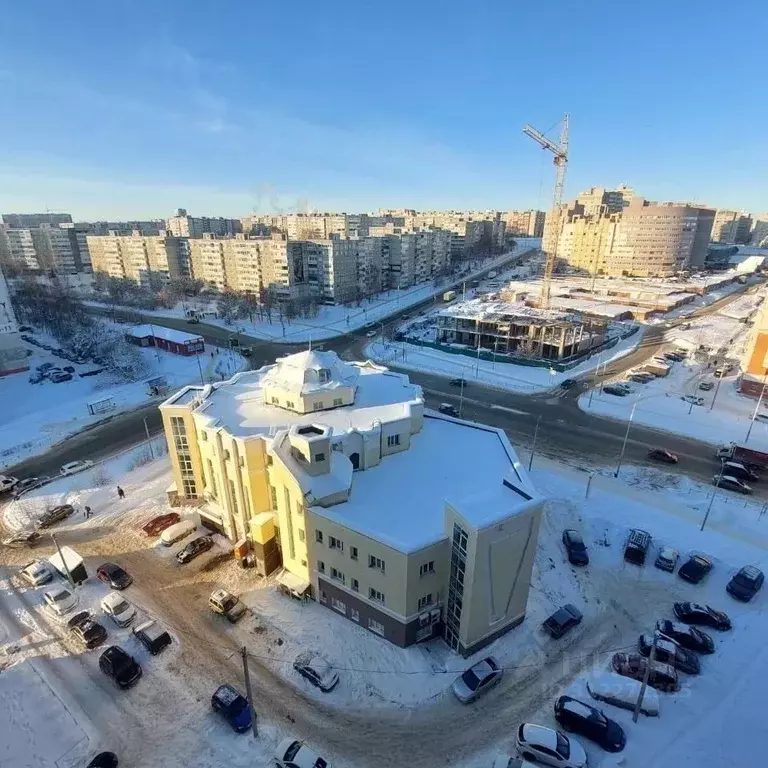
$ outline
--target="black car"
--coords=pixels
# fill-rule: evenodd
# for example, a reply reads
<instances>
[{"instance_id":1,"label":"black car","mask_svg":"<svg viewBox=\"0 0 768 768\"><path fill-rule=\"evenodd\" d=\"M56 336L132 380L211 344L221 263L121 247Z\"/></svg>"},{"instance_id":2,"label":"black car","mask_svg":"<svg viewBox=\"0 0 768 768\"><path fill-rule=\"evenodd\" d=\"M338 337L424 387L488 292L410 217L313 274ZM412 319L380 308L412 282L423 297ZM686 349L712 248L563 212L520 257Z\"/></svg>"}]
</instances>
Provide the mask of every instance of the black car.
<instances>
[{"instance_id":1,"label":"black car","mask_svg":"<svg viewBox=\"0 0 768 768\"><path fill-rule=\"evenodd\" d=\"M101 752L92 759L85 768L118 768L118 759L114 752Z\"/></svg>"},{"instance_id":2,"label":"black car","mask_svg":"<svg viewBox=\"0 0 768 768\"><path fill-rule=\"evenodd\" d=\"M726 613L714 609L707 605L698 604L689 602L674 603L674 613L679 620L685 623L710 627L720 631L729 631L732 627L731 621Z\"/></svg>"},{"instance_id":3,"label":"black car","mask_svg":"<svg viewBox=\"0 0 768 768\"><path fill-rule=\"evenodd\" d=\"M638 654L614 653L612 660L612 669L618 674L642 682L645 678L645 674L650 660ZM654 660L650 667L648 679L648 684L655 689L664 692L677 692L680 688L678 674L674 667Z\"/></svg>"},{"instance_id":4,"label":"black car","mask_svg":"<svg viewBox=\"0 0 768 768\"><path fill-rule=\"evenodd\" d=\"M738 461L724 461L722 467L722 474L726 476L730 476L742 481L756 482L759 481L759 474L750 467L743 463ZM763 415L758 413L758 416Z\"/></svg>"},{"instance_id":5,"label":"black car","mask_svg":"<svg viewBox=\"0 0 768 768\"><path fill-rule=\"evenodd\" d=\"M87 612L80 612L78 615L68 622L70 632L77 641L86 649L92 649L102 644L107 637L107 630ZM79 617L78 621L74 623L72 622Z\"/></svg>"},{"instance_id":6,"label":"black car","mask_svg":"<svg viewBox=\"0 0 768 768\"><path fill-rule=\"evenodd\" d=\"M561 389L566 389L566 390L571 388L577 383L575 379L564 379L560 384Z\"/></svg>"},{"instance_id":7,"label":"black car","mask_svg":"<svg viewBox=\"0 0 768 768\"><path fill-rule=\"evenodd\" d=\"M201 554L211 549L214 544L213 537L205 535L197 538L191 541L181 550L176 554L176 558L179 563L184 564L192 560Z\"/></svg>"},{"instance_id":8,"label":"black car","mask_svg":"<svg viewBox=\"0 0 768 768\"><path fill-rule=\"evenodd\" d=\"M726 587L726 591L734 598L743 602L749 602L762 587L764 580L764 573L754 566L749 565L741 568L737 574L731 579Z\"/></svg>"},{"instance_id":9,"label":"black car","mask_svg":"<svg viewBox=\"0 0 768 768\"><path fill-rule=\"evenodd\" d=\"M693 653L683 648L673 640L657 635L655 637L655 645L654 660L671 666L687 674L696 675L700 674L700 665L699 658ZM643 656L650 657L651 648L654 643L654 637L642 634L638 642L638 650Z\"/></svg>"},{"instance_id":10,"label":"black car","mask_svg":"<svg viewBox=\"0 0 768 768\"><path fill-rule=\"evenodd\" d=\"M101 655L99 659L99 664L101 671L113 678L119 687L124 689L130 687L136 683L142 675L142 668L131 656L118 646L110 646Z\"/></svg>"},{"instance_id":11,"label":"black car","mask_svg":"<svg viewBox=\"0 0 768 768\"><path fill-rule=\"evenodd\" d=\"M113 563L105 563L98 567L96 572L98 579L107 584L112 588L118 590L125 589L133 583L133 578L121 567Z\"/></svg>"},{"instance_id":12,"label":"black car","mask_svg":"<svg viewBox=\"0 0 768 768\"><path fill-rule=\"evenodd\" d=\"M449 381L450 385L453 386L461 387L465 387L467 384L466 380L462 378L454 378Z\"/></svg>"},{"instance_id":13,"label":"black car","mask_svg":"<svg viewBox=\"0 0 768 768\"><path fill-rule=\"evenodd\" d=\"M171 644L172 639L168 631L155 621L150 620L137 626L133 629L133 633L151 655L157 655L165 648Z\"/></svg>"},{"instance_id":14,"label":"black car","mask_svg":"<svg viewBox=\"0 0 768 768\"><path fill-rule=\"evenodd\" d=\"M677 464L679 460L677 456L666 449L660 448L649 449L647 456L652 460L670 464Z\"/></svg>"},{"instance_id":15,"label":"black car","mask_svg":"<svg viewBox=\"0 0 768 768\"><path fill-rule=\"evenodd\" d=\"M626 744L626 736L620 725L609 718L600 710L569 696L564 695L559 697L554 704L554 715L559 725L568 732L574 732L596 743L605 750L613 753L622 751Z\"/></svg>"},{"instance_id":16,"label":"black car","mask_svg":"<svg viewBox=\"0 0 768 768\"><path fill-rule=\"evenodd\" d=\"M560 608L553 614L543 622L543 627L550 635L554 639L559 639L582 621L583 615L576 607L571 604L567 604Z\"/></svg>"},{"instance_id":17,"label":"black car","mask_svg":"<svg viewBox=\"0 0 768 768\"><path fill-rule=\"evenodd\" d=\"M563 533L562 537L564 546L567 552L569 562L573 565L584 566L589 564L589 556L584 542L579 532L572 529L566 529Z\"/></svg>"},{"instance_id":18,"label":"black car","mask_svg":"<svg viewBox=\"0 0 768 768\"><path fill-rule=\"evenodd\" d=\"M438 407L438 411L443 414L458 418L459 414L458 410L453 405L445 403L441 403Z\"/></svg>"},{"instance_id":19,"label":"black car","mask_svg":"<svg viewBox=\"0 0 768 768\"><path fill-rule=\"evenodd\" d=\"M714 652L714 641L712 637L706 633L694 627L684 624L675 623L669 620L658 620L656 626L656 630L660 633L672 639L685 649L703 654L710 654Z\"/></svg>"},{"instance_id":20,"label":"black car","mask_svg":"<svg viewBox=\"0 0 768 768\"><path fill-rule=\"evenodd\" d=\"M625 389L614 385L603 386L603 391L604 393L616 396L623 397L627 396L630 393Z\"/></svg>"},{"instance_id":21,"label":"black car","mask_svg":"<svg viewBox=\"0 0 768 768\"><path fill-rule=\"evenodd\" d=\"M700 583L704 578L712 569L713 565L711 559L701 554L697 554L691 556L678 570L678 576L689 583L696 584Z\"/></svg>"}]
</instances>

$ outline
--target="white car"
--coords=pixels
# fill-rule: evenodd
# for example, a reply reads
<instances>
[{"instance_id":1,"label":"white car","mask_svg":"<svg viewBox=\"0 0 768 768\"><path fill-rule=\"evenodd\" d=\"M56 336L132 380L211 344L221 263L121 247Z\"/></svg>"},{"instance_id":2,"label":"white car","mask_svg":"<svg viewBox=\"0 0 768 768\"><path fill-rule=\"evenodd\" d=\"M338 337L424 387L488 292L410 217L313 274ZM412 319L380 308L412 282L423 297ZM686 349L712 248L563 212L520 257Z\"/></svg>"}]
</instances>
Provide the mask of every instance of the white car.
<instances>
[{"instance_id":1,"label":"white car","mask_svg":"<svg viewBox=\"0 0 768 768\"><path fill-rule=\"evenodd\" d=\"M275 753L275 759L276 765L280 768L318 768L323 765L326 768L332 768L331 764L326 761L302 742L291 738L286 738L278 746Z\"/></svg>"},{"instance_id":2,"label":"white car","mask_svg":"<svg viewBox=\"0 0 768 768\"><path fill-rule=\"evenodd\" d=\"M48 582L53 578L53 572L51 568L48 564L38 560L35 560L23 566L20 572L21 577L28 583L33 586L38 586Z\"/></svg>"},{"instance_id":3,"label":"white car","mask_svg":"<svg viewBox=\"0 0 768 768\"><path fill-rule=\"evenodd\" d=\"M0 493L7 492L13 490L18 482L17 478L9 476L0 475Z\"/></svg>"},{"instance_id":4,"label":"white car","mask_svg":"<svg viewBox=\"0 0 768 768\"><path fill-rule=\"evenodd\" d=\"M478 662L456 679L452 686L452 690L461 703L469 703L485 693L501 681L503 674L503 669L497 660L490 656Z\"/></svg>"},{"instance_id":5,"label":"white car","mask_svg":"<svg viewBox=\"0 0 768 768\"><path fill-rule=\"evenodd\" d=\"M43 598L45 602L53 612L59 616L63 616L73 610L78 603L78 596L68 588L62 587L58 587L43 593Z\"/></svg>"},{"instance_id":6,"label":"white car","mask_svg":"<svg viewBox=\"0 0 768 768\"><path fill-rule=\"evenodd\" d=\"M81 472L92 467L94 462L86 459L81 461L76 461L68 463L62 466L59 473L63 476L66 476Z\"/></svg>"},{"instance_id":7,"label":"white car","mask_svg":"<svg viewBox=\"0 0 768 768\"><path fill-rule=\"evenodd\" d=\"M132 622L136 614L136 608L120 594L116 592L111 592L101 600L101 607L105 615L109 616L119 627L124 627Z\"/></svg>"},{"instance_id":8,"label":"white car","mask_svg":"<svg viewBox=\"0 0 768 768\"><path fill-rule=\"evenodd\" d=\"M528 723L524 723L519 726L516 736L516 745L519 752L524 759L531 761L536 761L560 768L587 768L587 756L582 746L576 740L567 737L559 731L543 726Z\"/></svg>"}]
</instances>

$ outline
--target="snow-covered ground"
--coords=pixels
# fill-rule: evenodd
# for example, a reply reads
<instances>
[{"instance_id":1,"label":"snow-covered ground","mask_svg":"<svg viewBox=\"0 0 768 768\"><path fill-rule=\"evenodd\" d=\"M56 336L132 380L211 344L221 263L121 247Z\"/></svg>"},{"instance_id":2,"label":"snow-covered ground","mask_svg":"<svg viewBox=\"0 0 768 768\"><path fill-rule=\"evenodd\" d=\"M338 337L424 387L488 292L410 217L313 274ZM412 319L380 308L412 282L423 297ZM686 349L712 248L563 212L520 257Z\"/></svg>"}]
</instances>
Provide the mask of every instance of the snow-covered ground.
<instances>
[{"instance_id":1,"label":"snow-covered ground","mask_svg":"<svg viewBox=\"0 0 768 768\"><path fill-rule=\"evenodd\" d=\"M436 286L431 281L407 289L386 291L371 299L363 300L359 306L320 306L317 316L310 318L299 318L281 323L277 309L272 311L272 321L255 319L251 321L239 319L230 324L211 316L206 316L204 322L257 338L289 342L318 341L335 337L360 328L370 322L376 322L392 314L424 301L443 292L449 281ZM522 253L537 246L540 240L535 238L528 238L519 240L516 250L478 262L466 276L469 281L477 273L509 260L512 255ZM141 310L142 314L163 317L184 318L186 310L195 309L205 313L215 309L212 304L192 299L171 309Z\"/></svg>"},{"instance_id":2,"label":"snow-covered ground","mask_svg":"<svg viewBox=\"0 0 768 768\"><path fill-rule=\"evenodd\" d=\"M24 344L34 353L28 359L31 371L0 378L0 401L6 405L0 410L0 468L14 464L27 457L42 452L57 442L104 418L152 402L147 383L149 379L163 375L171 389L199 381L201 372L206 382L229 376L246 366L245 359L229 350L219 350L212 358L209 347L204 355L187 357L154 348L142 348L138 350L147 363L147 372L140 380L128 383L120 382L107 372L83 378L77 374L100 367L93 364L78 365L54 356L36 345ZM46 379L36 384L29 384L29 377L38 366L47 362L60 366L71 365L77 370L70 382L54 383ZM115 407L108 412L92 415L88 411L88 404L111 397ZM36 333L35 337L45 341L45 335Z\"/></svg>"},{"instance_id":3,"label":"snow-covered ground","mask_svg":"<svg viewBox=\"0 0 768 768\"><path fill-rule=\"evenodd\" d=\"M558 386L563 380L575 377L615 360L633 351L643 339L643 327L602 354L596 354L566 372L558 372L553 369L474 359L468 356L446 352L405 342L385 341L378 340L366 346L364 355L378 362L404 369L480 382L495 388L527 393L539 392Z\"/></svg>"}]
</instances>

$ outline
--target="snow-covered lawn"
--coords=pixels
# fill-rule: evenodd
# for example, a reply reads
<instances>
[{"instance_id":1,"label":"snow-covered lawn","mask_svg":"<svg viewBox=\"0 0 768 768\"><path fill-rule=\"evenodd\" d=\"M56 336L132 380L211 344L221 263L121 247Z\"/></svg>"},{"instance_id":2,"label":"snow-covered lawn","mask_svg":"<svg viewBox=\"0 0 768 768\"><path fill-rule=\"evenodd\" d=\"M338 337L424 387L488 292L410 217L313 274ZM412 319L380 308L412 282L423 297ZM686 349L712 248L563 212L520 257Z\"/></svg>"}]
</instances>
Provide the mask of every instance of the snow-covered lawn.
<instances>
[{"instance_id":1,"label":"snow-covered lawn","mask_svg":"<svg viewBox=\"0 0 768 768\"><path fill-rule=\"evenodd\" d=\"M643 339L643 327L603 353L594 355L568 371L556 372L549 368L528 366L474 359L466 355L454 354L405 342L388 341L383 344L378 340L366 346L365 355L377 362L403 369L424 372L451 378L455 377L483 383L495 388L527 393L539 392L558 386L563 380L575 377L594 369L599 365L607 364L633 351Z\"/></svg>"},{"instance_id":2,"label":"snow-covered lawn","mask_svg":"<svg viewBox=\"0 0 768 768\"><path fill-rule=\"evenodd\" d=\"M148 390L147 380L162 375L171 389L190 383L199 382L201 369L205 381L219 380L222 374L227 377L246 365L246 360L228 350L222 350L214 357L210 356L211 347L204 355L187 357L153 348L141 348L139 352L147 363L147 374L138 381L122 384L107 372L83 378L77 374L100 367L93 364L78 365L54 356L36 346L25 344L34 354L28 358L31 371L0 378L0 401L5 405L0 411L0 468L14 464L27 457L44 451L53 444L108 416L153 402ZM54 383L46 379L37 384L29 384L29 377L39 365L49 362L59 366L72 365L76 371L71 381ZM115 408L107 413L90 415L87 405L106 398L113 398Z\"/></svg>"}]
</instances>

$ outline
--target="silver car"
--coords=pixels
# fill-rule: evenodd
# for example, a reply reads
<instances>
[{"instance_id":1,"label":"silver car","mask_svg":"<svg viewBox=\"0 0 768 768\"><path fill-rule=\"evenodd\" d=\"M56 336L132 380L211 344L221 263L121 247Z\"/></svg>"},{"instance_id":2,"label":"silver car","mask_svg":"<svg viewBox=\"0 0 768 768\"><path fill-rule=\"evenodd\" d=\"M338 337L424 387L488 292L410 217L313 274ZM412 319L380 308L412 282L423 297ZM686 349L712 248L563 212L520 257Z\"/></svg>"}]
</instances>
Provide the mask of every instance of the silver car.
<instances>
[{"instance_id":1,"label":"silver car","mask_svg":"<svg viewBox=\"0 0 768 768\"><path fill-rule=\"evenodd\" d=\"M452 688L455 695L462 703L468 703L478 698L502 680L503 669L496 659L490 656L475 664L454 681Z\"/></svg>"}]
</instances>

